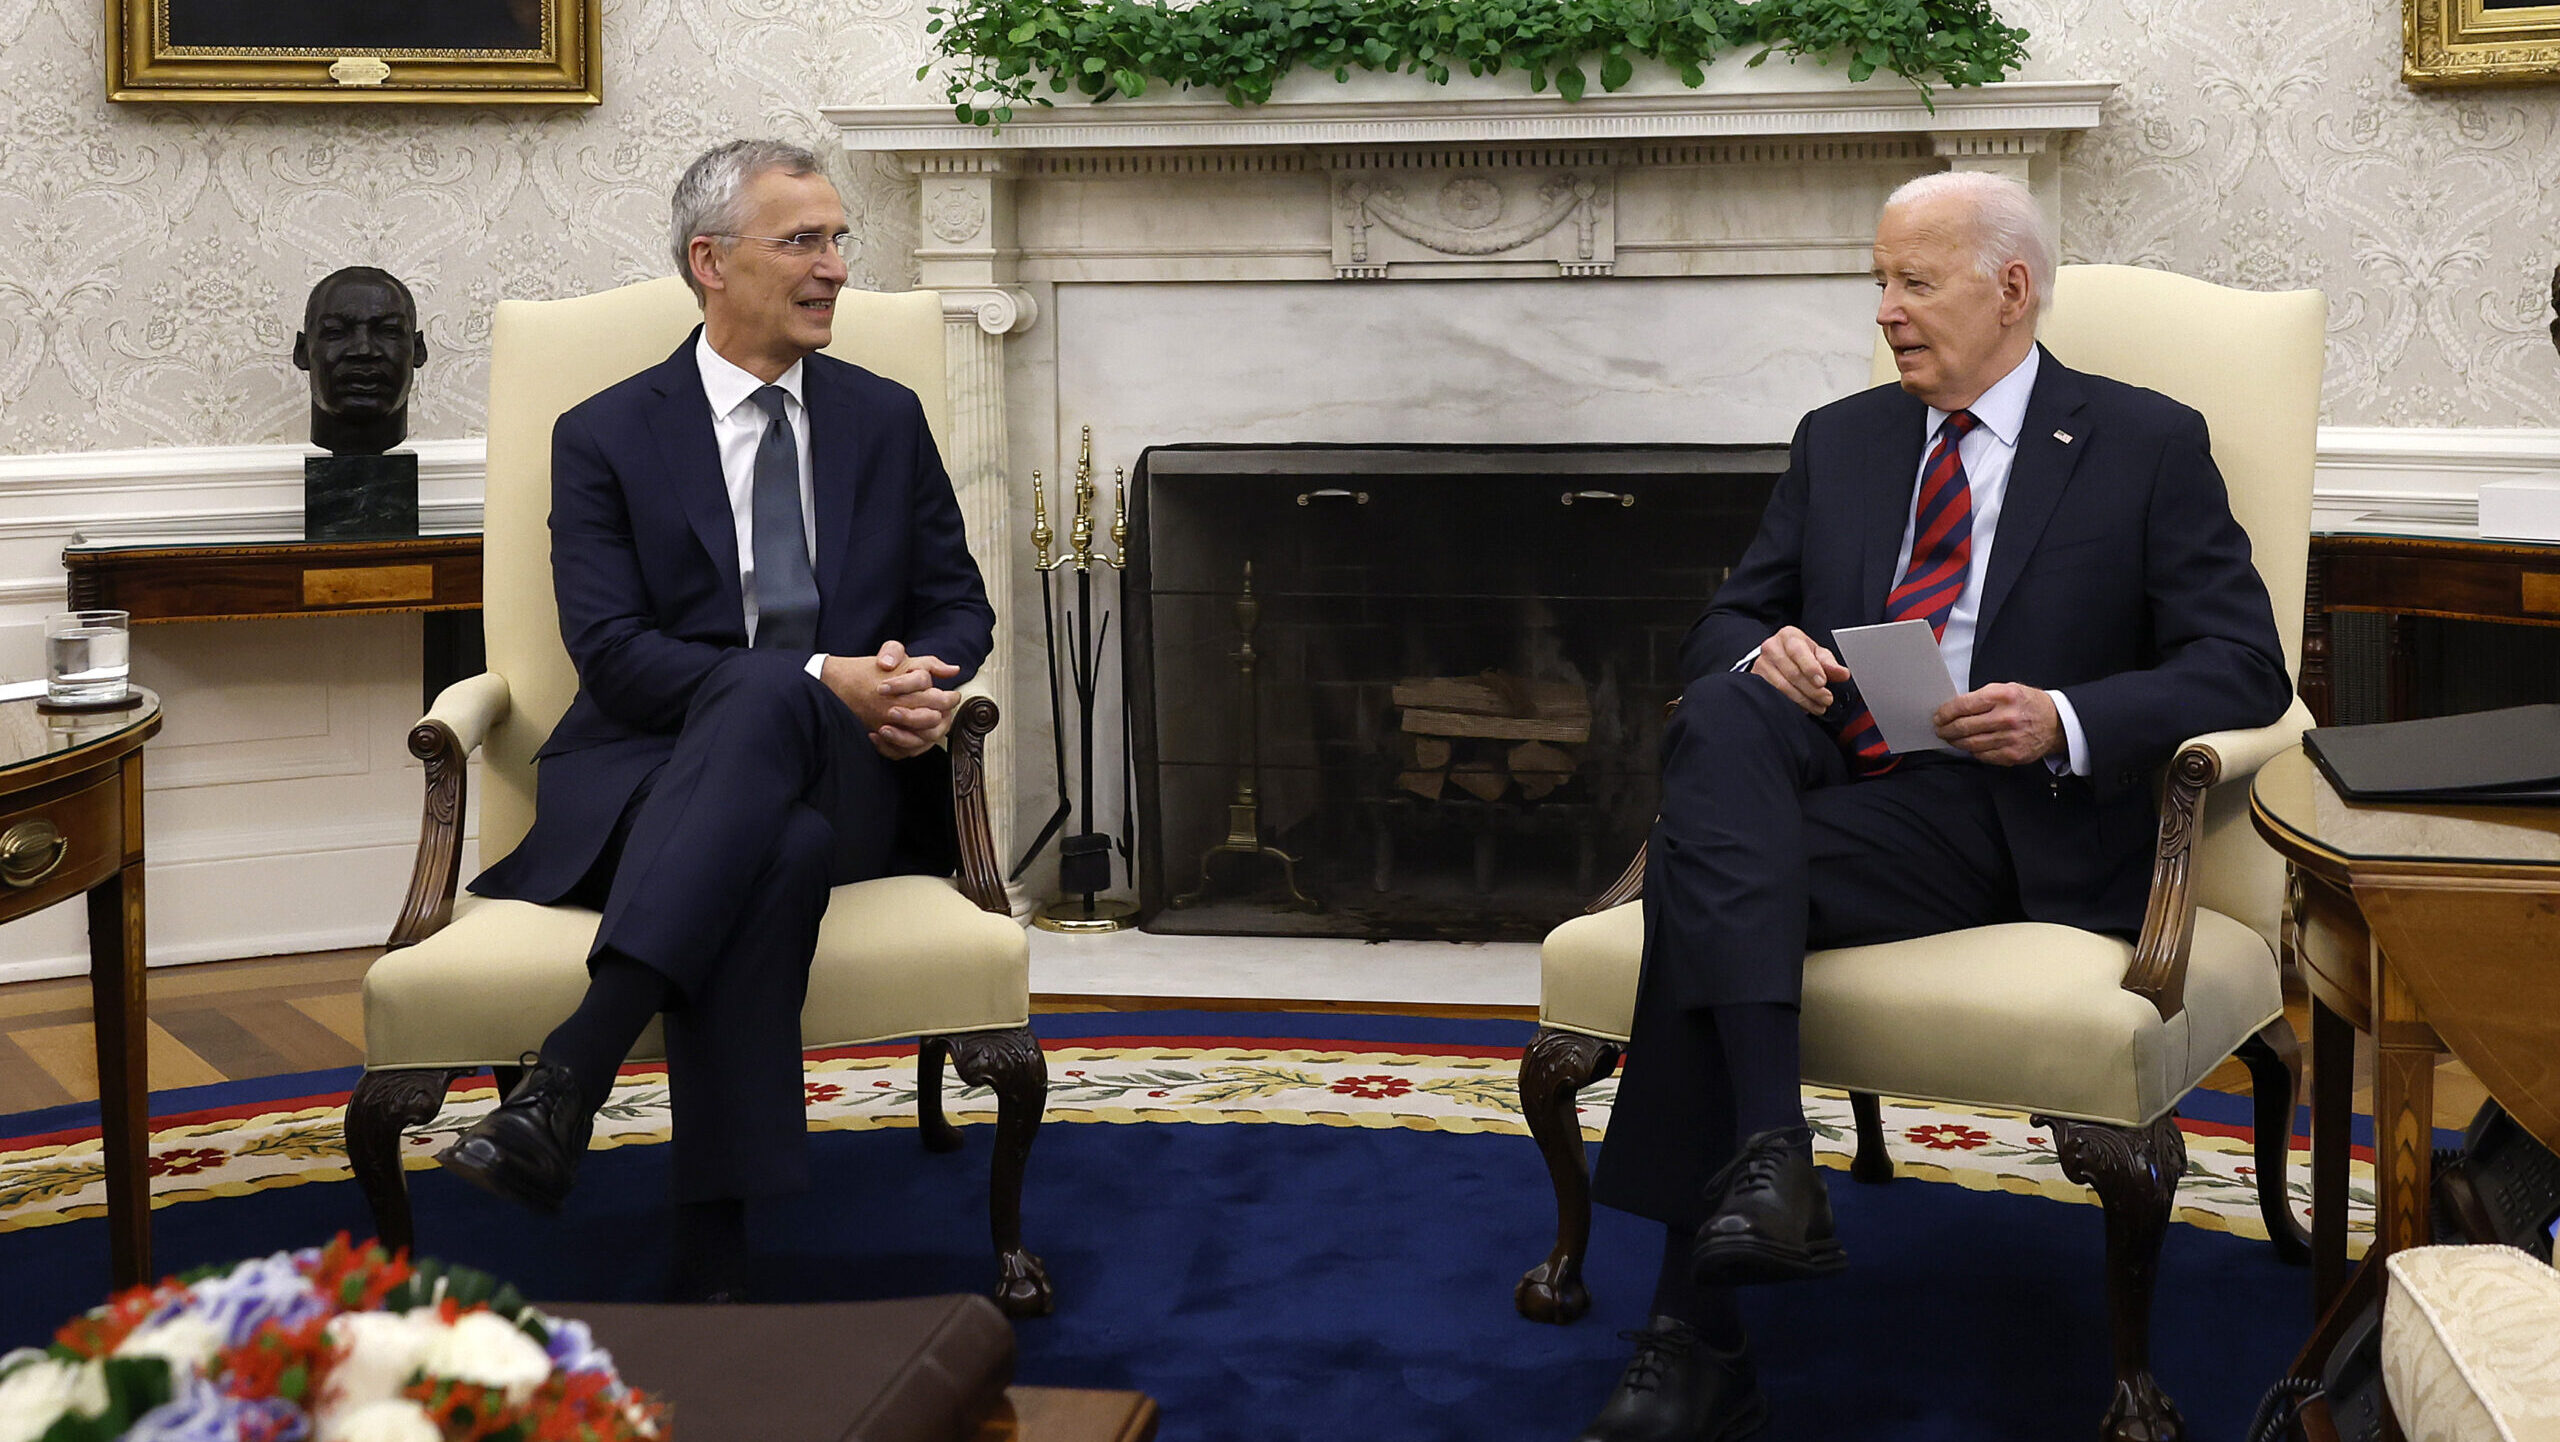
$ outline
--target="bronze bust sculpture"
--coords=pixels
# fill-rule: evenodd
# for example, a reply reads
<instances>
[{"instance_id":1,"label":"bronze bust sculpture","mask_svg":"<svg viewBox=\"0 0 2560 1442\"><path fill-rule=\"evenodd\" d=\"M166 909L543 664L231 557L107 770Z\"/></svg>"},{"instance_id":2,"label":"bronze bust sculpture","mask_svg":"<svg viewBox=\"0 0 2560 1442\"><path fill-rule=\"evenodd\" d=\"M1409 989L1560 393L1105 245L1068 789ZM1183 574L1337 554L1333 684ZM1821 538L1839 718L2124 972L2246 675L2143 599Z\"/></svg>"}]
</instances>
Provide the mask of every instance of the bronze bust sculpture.
<instances>
[{"instance_id":1,"label":"bronze bust sculpture","mask_svg":"<svg viewBox=\"0 0 2560 1442\"><path fill-rule=\"evenodd\" d=\"M335 271L316 284L307 300L304 327L296 336L292 361L311 376L311 442L338 455L378 455L399 444L406 437L407 409L416 370L427 362L427 350L410 291L395 277L374 267L354 266Z\"/></svg>"},{"instance_id":2,"label":"bronze bust sculpture","mask_svg":"<svg viewBox=\"0 0 2560 1442\"><path fill-rule=\"evenodd\" d=\"M417 457L409 452L386 454L406 438L408 402L427 351L411 292L395 277L375 267L355 266L333 272L313 286L293 349L294 365L310 374L310 441L333 454L306 459L304 533L308 539L381 539L417 535Z\"/></svg>"}]
</instances>

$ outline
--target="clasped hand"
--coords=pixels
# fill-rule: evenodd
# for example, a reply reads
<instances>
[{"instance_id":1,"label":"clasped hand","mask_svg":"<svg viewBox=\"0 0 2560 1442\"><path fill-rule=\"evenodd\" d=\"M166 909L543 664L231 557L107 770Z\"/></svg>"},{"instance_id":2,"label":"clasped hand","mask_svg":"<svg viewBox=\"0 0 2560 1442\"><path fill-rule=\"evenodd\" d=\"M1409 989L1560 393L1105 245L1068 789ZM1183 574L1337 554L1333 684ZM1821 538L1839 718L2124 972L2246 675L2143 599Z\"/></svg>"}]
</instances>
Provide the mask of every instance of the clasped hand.
<instances>
[{"instance_id":1,"label":"clasped hand","mask_svg":"<svg viewBox=\"0 0 2560 1442\"><path fill-rule=\"evenodd\" d=\"M909 656L900 641L886 642L875 657L829 656L822 664L819 679L856 715L875 749L891 759L907 759L921 754L940 742L952 724L961 696L942 684L957 679L960 667L929 655Z\"/></svg>"},{"instance_id":2,"label":"clasped hand","mask_svg":"<svg viewBox=\"0 0 2560 1442\"><path fill-rule=\"evenodd\" d=\"M1981 761L2001 765L2021 765L2057 753L2065 744L2060 719L2051 696L2040 688L2002 681L1954 697L1934 713L1931 721L1938 737ZM1749 670L1776 688L1808 714L1818 716L1829 710L1835 698L1831 688L1852 675L1834 654L1794 626L1786 626L1765 641Z\"/></svg>"}]
</instances>

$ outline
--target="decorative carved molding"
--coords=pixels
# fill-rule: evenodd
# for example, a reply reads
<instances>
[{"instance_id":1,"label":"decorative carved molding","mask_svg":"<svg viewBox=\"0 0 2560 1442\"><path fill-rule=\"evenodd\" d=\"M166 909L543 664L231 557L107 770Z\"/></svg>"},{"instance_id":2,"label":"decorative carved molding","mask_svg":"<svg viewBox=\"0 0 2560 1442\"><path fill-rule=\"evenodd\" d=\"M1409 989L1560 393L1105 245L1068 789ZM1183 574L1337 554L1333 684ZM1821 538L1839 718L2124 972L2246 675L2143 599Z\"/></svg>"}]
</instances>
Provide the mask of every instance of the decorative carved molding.
<instances>
[{"instance_id":1,"label":"decorative carved molding","mask_svg":"<svg viewBox=\"0 0 2560 1442\"><path fill-rule=\"evenodd\" d=\"M945 287L940 289L946 321L971 321L988 336L1001 336L1023 333L1036 324L1039 312L1036 300L1028 290L1015 287L994 286L990 287Z\"/></svg>"},{"instance_id":2,"label":"decorative carved molding","mask_svg":"<svg viewBox=\"0 0 2560 1442\"><path fill-rule=\"evenodd\" d=\"M950 245L960 245L980 237L986 229L990 213L989 201L982 189L965 185L938 184L928 186L922 202L921 220L931 234Z\"/></svg>"},{"instance_id":3,"label":"decorative carved molding","mask_svg":"<svg viewBox=\"0 0 2560 1442\"><path fill-rule=\"evenodd\" d=\"M1334 174L1335 272L1341 278L1379 278L1387 265L1424 266L1451 261L1550 262L1567 275L1607 275L1614 264L1614 183L1609 171L1470 168L1452 176L1430 165L1410 170L1374 168ZM1375 233L1379 228L1408 244L1401 246Z\"/></svg>"}]
</instances>

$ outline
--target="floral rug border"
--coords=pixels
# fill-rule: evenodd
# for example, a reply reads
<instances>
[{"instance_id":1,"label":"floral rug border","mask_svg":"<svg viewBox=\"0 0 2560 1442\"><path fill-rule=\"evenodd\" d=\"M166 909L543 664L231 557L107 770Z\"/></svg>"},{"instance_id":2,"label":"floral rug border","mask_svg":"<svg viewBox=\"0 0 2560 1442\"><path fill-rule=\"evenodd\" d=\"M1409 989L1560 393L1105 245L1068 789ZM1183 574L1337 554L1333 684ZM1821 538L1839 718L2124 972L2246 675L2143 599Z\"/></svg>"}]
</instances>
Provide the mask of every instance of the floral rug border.
<instances>
[{"instance_id":1,"label":"floral rug border","mask_svg":"<svg viewBox=\"0 0 2560 1442\"><path fill-rule=\"evenodd\" d=\"M1516 1090L1517 1054L1122 1043L1104 1046L1050 1045L1047 1122L1309 1125L1526 1135ZM341 1144L343 1098L311 1105L238 1108L216 1118L155 1127L151 1161L154 1208L350 1177ZM2091 1205L2095 1194L2064 1177L2048 1136L2018 1114L1888 1098L1882 1117L1899 1176ZM13 1150L0 1138L0 1232L41 1227L105 1214L101 1144L90 1138ZM813 1129L870 1130L915 1125L914 1050L868 1049L811 1062L806 1083ZM2189 1170L2177 1188L2177 1221L2258 1239L2267 1234L2256 1203L2253 1147L2227 1129L2188 1123ZM596 1123L596 1148L661 1144L670 1134L663 1067L627 1068ZM486 1082L455 1089L432 1123L407 1135L405 1167L427 1168L435 1151L494 1104L496 1094ZM1807 1088L1806 1107L1823 1165L1845 1170L1854 1147L1854 1127L1844 1093ZM945 1113L959 1124L993 1124L992 1095L945 1074ZM2371 1166L2351 1163L2350 1250L2360 1253L2370 1232ZM1586 1139L1602 1137L1616 1086L1612 1078L1584 1090L1580 1107ZM2297 1217L2308 1217L2308 1153L2298 1142L2288 1179ZM1524 1147L1522 1184L1544 1186L1543 1170Z\"/></svg>"}]
</instances>

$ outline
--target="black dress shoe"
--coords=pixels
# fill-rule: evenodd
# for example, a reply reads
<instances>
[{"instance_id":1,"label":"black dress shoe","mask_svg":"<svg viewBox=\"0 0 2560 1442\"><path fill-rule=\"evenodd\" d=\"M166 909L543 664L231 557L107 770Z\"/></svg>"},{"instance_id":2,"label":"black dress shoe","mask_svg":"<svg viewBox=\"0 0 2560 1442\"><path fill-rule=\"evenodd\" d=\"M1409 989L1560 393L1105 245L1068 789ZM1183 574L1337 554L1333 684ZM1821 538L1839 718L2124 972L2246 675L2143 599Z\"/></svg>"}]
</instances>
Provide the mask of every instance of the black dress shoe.
<instances>
[{"instance_id":1,"label":"black dress shoe","mask_svg":"<svg viewBox=\"0 0 2560 1442\"><path fill-rule=\"evenodd\" d=\"M1644 1331L1620 1334L1635 1344L1635 1353L1610 1397L1574 1442L1732 1442L1760 1430L1769 1410L1757 1386L1747 1349L1723 1354L1710 1349L1688 1325L1668 1316L1656 1316Z\"/></svg>"},{"instance_id":2,"label":"black dress shoe","mask_svg":"<svg viewBox=\"0 0 2560 1442\"><path fill-rule=\"evenodd\" d=\"M1758 1133L1744 1142L1738 1155L1705 1188L1711 1213L1699 1229L1692 1253L1693 1278L1702 1286L1732 1286L1806 1279L1836 1273L1846 1266L1845 1252L1837 1238L1827 1192L1814 1164L1809 1129L1799 1128Z\"/></svg>"},{"instance_id":3,"label":"black dress shoe","mask_svg":"<svg viewBox=\"0 0 2560 1442\"><path fill-rule=\"evenodd\" d=\"M527 1056L527 1072L498 1107L436 1157L439 1164L492 1195L545 1212L558 1213L572 1185L592 1130L592 1115L581 1105L573 1076L568 1068L541 1062L538 1056Z\"/></svg>"}]
</instances>

